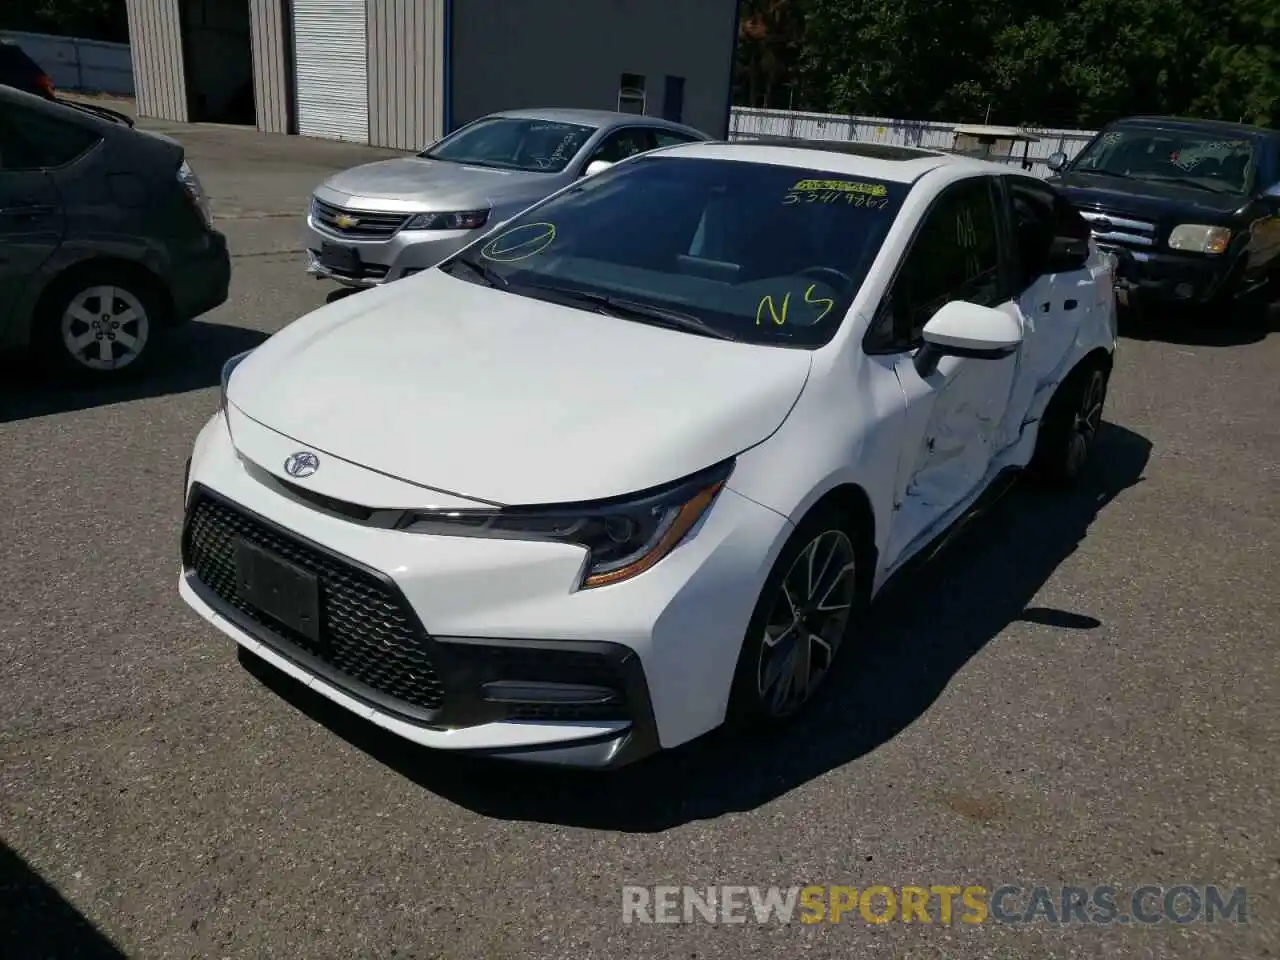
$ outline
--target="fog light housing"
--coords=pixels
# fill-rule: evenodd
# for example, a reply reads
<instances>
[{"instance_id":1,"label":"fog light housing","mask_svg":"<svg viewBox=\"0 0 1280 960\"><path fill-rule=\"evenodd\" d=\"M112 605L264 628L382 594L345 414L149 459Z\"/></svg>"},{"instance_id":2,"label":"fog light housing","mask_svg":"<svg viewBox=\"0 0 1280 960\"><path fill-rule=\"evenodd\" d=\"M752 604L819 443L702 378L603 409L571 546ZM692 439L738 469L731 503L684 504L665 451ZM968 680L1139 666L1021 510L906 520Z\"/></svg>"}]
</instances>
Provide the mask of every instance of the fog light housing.
<instances>
[{"instance_id":1,"label":"fog light housing","mask_svg":"<svg viewBox=\"0 0 1280 960\"><path fill-rule=\"evenodd\" d=\"M1195 290L1192 284L1183 282L1176 285L1174 289L1175 296L1179 299L1190 299L1194 294Z\"/></svg>"}]
</instances>

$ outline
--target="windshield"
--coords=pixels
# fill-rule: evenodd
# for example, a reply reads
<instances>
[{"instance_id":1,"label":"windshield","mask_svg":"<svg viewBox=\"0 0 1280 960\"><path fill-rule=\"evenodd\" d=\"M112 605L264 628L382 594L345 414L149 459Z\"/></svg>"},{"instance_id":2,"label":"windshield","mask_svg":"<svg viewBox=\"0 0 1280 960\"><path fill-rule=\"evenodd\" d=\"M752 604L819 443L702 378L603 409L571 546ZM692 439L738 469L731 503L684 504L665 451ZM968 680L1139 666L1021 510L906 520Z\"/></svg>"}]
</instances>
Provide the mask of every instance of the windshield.
<instances>
[{"instance_id":1,"label":"windshield","mask_svg":"<svg viewBox=\"0 0 1280 960\"><path fill-rule=\"evenodd\" d=\"M710 159L653 156L636 158L578 184L511 221L441 265L460 278L603 313L748 342L814 348L832 339L909 190L908 185L785 166Z\"/></svg>"},{"instance_id":2,"label":"windshield","mask_svg":"<svg viewBox=\"0 0 1280 960\"><path fill-rule=\"evenodd\" d=\"M1227 139L1217 136L1180 131L1144 128L1117 128L1103 133L1078 156L1071 166L1071 172L1111 175L1158 182L1169 181L1217 192L1244 193L1248 190L1256 164L1256 150L1252 140L1243 138Z\"/></svg>"},{"instance_id":3,"label":"windshield","mask_svg":"<svg viewBox=\"0 0 1280 960\"><path fill-rule=\"evenodd\" d=\"M499 117L483 119L462 128L421 153L420 157L471 165L535 172L558 173L567 166L595 131L591 126L535 119Z\"/></svg>"}]
</instances>

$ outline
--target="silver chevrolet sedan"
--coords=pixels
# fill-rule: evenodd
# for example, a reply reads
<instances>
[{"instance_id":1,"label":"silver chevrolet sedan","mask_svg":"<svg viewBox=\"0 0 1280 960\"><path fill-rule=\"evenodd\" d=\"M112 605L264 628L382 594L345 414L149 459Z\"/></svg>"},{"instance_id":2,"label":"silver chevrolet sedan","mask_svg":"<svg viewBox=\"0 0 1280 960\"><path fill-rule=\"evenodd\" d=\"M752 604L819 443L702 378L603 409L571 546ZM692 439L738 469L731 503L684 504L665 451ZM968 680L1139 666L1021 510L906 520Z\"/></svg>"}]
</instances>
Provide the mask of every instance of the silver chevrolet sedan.
<instances>
[{"instance_id":1,"label":"silver chevrolet sedan","mask_svg":"<svg viewBox=\"0 0 1280 960\"><path fill-rule=\"evenodd\" d=\"M307 216L306 242L310 273L353 287L367 287L396 280L436 265L482 233L571 182L638 153L680 143L714 139L701 131L654 117L604 111L568 109L502 111L471 122L416 155L364 164L331 177L315 190Z\"/></svg>"}]
</instances>

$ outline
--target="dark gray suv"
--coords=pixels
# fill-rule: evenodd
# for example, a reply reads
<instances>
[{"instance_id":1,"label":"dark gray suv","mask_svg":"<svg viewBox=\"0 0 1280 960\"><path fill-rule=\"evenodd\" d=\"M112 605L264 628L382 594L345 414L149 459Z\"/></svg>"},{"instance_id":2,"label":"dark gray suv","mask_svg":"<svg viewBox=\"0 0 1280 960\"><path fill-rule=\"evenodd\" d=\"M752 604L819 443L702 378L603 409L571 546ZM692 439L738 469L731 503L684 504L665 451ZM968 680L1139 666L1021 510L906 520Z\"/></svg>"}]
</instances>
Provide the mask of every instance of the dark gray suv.
<instances>
[{"instance_id":1,"label":"dark gray suv","mask_svg":"<svg viewBox=\"0 0 1280 960\"><path fill-rule=\"evenodd\" d=\"M213 228L207 199L179 144L158 134L136 130L127 118L85 106L48 101L0 84L0 350L29 349L53 371L97 379L140 371L154 352L158 333L223 304L228 294L230 263L225 237Z\"/></svg>"}]
</instances>

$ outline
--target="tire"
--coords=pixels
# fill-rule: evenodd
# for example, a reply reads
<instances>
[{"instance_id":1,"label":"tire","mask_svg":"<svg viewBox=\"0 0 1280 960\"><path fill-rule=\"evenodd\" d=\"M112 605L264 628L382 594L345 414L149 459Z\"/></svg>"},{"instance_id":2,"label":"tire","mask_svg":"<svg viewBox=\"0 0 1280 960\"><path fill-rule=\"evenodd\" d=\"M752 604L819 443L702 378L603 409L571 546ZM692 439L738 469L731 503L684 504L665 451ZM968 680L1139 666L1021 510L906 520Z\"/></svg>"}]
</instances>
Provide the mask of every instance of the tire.
<instances>
[{"instance_id":1,"label":"tire","mask_svg":"<svg viewBox=\"0 0 1280 960\"><path fill-rule=\"evenodd\" d=\"M1269 283L1260 289L1228 304L1228 314L1237 328L1248 331L1268 331L1270 324L1271 309L1275 296L1275 284Z\"/></svg>"},{"instance_id":2,"label":"tire","mask_svg":"<svg viewBox=\"0 0 1280 960\"><path fill-rule=\"evenodd\" d=\"M143 372L152 357L159 328L163 326L163 298L158 295L153 282L140 273L103 264L77 270L57 279L42 299L33 332L33 347L48 370L56 376L84 381L99 382L124 378Z\"/></svg>"},{"instance_id":3,"label":"tire","mask_svg":"<svg viewBox=\"0 0 1280 960\"><path fill-rule=\"evenodd\" d=\"M861 623L867 605L863 565L867 562L859 528L850 516L834 508L820 508L799 525L779 555L762 590L745 635L730 696L726 725L738 731L778 729L802 713L829 674L839 652L845 648ZM809 564L811 560L818 575L814 589L809 586Z\"/></svg>"},{"instance_id":4,"label":"tire","mask_svg":"<svg viewBox=\"0 0 1280 960\"><path fill-rule=\"evenodd\" d=\"M1092 453L1101 425L1110 373L1102 361L1094 358L1085 361L1067 376L1049 403L1042 421L1030 466L1030 473L1041 482L1057 486L1069 486L1078 481Z\"/></svg>"}]
</instances>

